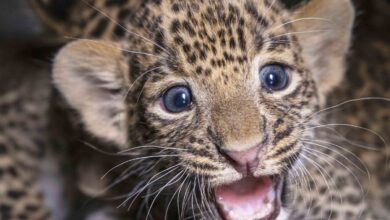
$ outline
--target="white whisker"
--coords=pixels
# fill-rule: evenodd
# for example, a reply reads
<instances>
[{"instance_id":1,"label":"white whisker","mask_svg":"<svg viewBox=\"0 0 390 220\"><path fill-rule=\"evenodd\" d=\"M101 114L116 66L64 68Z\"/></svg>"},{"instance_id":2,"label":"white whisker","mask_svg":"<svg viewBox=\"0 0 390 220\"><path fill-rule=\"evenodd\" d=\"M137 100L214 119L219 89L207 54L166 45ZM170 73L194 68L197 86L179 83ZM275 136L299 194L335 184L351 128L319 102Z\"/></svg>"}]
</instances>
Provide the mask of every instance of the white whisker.
<instances>
[{"instance_id":1,"label":"white whisker","mask_svg":"<svg viewBox=\"0 0 390 220\"><path fill-rule=\"evenodd\" d=\"M331 20L323 18L317 17L304 17L306 18L301 18L293 20L291 20L275 27L271 28L272 31L279 29L289 24L290 24L303 21L309 21L307 20L311 21L315 20L319 21L330 22L328 23L332 22Z\"/></svg>"},{"instance_id":2,"label":"white whisker","mask_svg":"<svg viewBox=\"0 0 390 220\"><path fill-rule=\"evenodd\" d=\"M117 168L126 164L129 163L134 162L132 161L142 160L154 158L169 157L177 157L181 155L154 155L152 156L148 156L136 158L131 159L123 162L115 166L106 172L101 178L102 179L103 179L110 173Z\"/></svg>"}]
</instances>

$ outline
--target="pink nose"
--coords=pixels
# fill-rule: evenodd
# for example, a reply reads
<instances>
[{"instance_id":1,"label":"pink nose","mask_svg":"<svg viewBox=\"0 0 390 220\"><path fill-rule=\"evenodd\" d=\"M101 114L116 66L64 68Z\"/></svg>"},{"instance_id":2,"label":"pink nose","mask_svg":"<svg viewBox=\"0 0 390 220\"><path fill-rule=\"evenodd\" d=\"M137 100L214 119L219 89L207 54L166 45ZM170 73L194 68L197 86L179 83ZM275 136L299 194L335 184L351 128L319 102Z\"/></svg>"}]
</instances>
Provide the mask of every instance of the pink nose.
<instances>
[{"instance_id":1,"label":"pink nose","mask_svg":"<svg viewBox=\"0 0 390 220\"><path fill-rule=\"evenodd\" d=\"M244 151L226 151L224 152L227 157L232 163L232 164L235 168L235 169L244 175L248 175L253 174L259 163L259 157L260 157L259 153L261 149L261 145L256 145L256 146Z\"/></svg>"}]
</instances>

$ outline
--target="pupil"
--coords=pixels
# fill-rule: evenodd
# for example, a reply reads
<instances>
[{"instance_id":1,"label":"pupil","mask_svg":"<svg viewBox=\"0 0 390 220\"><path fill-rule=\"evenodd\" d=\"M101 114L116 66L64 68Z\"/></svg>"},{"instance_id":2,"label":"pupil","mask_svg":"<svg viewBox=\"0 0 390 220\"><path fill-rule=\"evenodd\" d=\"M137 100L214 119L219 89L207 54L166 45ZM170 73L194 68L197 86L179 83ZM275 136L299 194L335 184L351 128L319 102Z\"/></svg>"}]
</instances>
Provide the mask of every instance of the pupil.
<instances>
[{"instance_id":1,"label":"pupil","mask_svg":"<svg viewBox=\"0 0 390 220\"><path fill-rule=\"evenodd\" d=\"M278 91L283 89L287 87L288 81L288 76L283 66L277 65L270 65L263 67L260 71L260 79L262 84L266 89L274 91Z\"/></svg>"},{"instance_id":2,"label":"pupil","mask_svg":"<svg viewBox=\"0 0 390 220\"><path fill-rule=\"evenodd\" d=\"M186 110L188 106L190 106L191 102L192 102L191 98L191 94L189 88L182 86L178 86L171 88L166 92L165 93L162 98L163 104L166 110L171 113L178 113Z\"/></svg>"},{"instance_id":3,"label":"pupil","mask_svg":"<svg viewBox=\"0 0 390 220\"><path fill-rule=\"evenodd\" d=\"M176 96L175 101L175 106L181 108L186 106L188 102L188 97L186 93L180 93Z\"/></svg>"},{"instance_id":4,"label":"pupil","mask_svg":"<svg viewBox=\"0 0 390 220\"><path fill-rule=\"evenodd\" d=\"M275 73L270 73L269 75L268 73L267 82L268 85L274 87L272 86L277 86L278 82L279 84L279 79Z\"/></svg>"}]
</instances>

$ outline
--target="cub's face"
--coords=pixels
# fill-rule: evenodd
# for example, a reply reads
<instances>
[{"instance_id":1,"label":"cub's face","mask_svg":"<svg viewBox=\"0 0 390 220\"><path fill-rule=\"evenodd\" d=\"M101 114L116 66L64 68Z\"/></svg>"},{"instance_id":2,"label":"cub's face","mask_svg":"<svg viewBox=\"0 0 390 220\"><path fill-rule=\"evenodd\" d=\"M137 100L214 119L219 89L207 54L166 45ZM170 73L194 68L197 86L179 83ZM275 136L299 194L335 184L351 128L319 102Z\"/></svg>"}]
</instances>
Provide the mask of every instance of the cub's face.
<instances>
[{"instance_id":1,"label":"cub's face","mask_svg":"<svg viewBox=\"0 0 390 220\"><path fill-rule=\"evenodd\" d=\"M163 190L178 198L185 214L191 216L197 212L203 213L198 218L206 216L225 219L276 219L282 211L282 196L286 193L283 187L290 169L299 158L302 150L301 138L310 134L305 131L310 115L318 109L326 93L341 80L343 56L347 49L352 12L348 1L333 1L326 5L318 1L313 1L294 12L287 11L276 1L192 1L163 1L147 5L138 12L149 25L137 25L130 22L128 28L134 28L145 37L140 39L129 32L129 38L118 43L80 41L72 44L61 51L56 60L54 81L70 104L78 110L87 129L93 134L136 153L133 160L143 160L138 165L149 172L131 173L148 187L138 186L137 190L147 192L150 187L158 196ZM329 12L347 17L342 25L332 21ZM332 34L319 27L333 27ZM142 55L129 51L142 51ZM79 94L87 94L83 99ZM320 19L315 16L327 16Z\"/></svg>"},{"instance_id":2,"label":"cub's face","mask_svg":"<svg viewBox=\"0 0 390 220\"><path fill-rule=\"evenodd\" d=\"M154 130L153 134L147 136L142 144L148 143L158 146L171 148L168 154L178 155L168 159L164 166L168 168L180 163L178 171L183 170L202 179L210 188L206 193L215 203L222 216L227 219L237 219L243 215L247 219L268 219L280 211L280 197L285 174L299 156L302 146L300 142L305 124L306 117L318 107L318 92L310 69L305 64L302 56L300 42L290 33L294 31L291 26L285 25L287 16L278 6L256 5L252 2L226 2L212 1L208 4L198 4L194 11L194 5L183 7L172 15L162 17L161 28L162 36L158 43L166 48L159 53L163 58L154 60L155 65L142 68L142 73L155 68L144 80L142 94L134 94L141 97L139 101L145 110L135 111L145 116L146 130ZM130 136L139 136L138 125L130 125ZM266 17L267 12L273 14L279 13L273 19ZM189 178L186 184L195 184L193 178ZM172 13L169 8L164 14Z\"/></svg>"}]
</instances>

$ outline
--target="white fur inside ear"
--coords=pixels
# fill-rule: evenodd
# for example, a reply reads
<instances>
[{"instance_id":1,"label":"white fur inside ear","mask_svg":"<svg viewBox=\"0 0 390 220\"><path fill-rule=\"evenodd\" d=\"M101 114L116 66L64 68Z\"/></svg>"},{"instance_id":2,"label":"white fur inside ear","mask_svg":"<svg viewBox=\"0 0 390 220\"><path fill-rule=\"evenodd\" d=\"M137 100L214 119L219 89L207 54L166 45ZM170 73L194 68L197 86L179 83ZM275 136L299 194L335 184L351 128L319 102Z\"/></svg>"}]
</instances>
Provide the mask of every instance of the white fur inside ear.
<instances>
[{"instance_id":1,"label":"white fur inside ear","mask_svg":"<svg viewBox=\"0 0 390 220\"><path fill-rule=\"evenodd\" d=\"M126 80L124 74L126 70L120 48L116 45L111 43L85 40L79 40L68 45L60 51L56 58L54 63L53 76L54 84L60 91L71 106L78 111L87 130L95 136L122 146L127 143L127 119L126 108L123 97L123 90Z\"/></svg>"}]
</instances>

